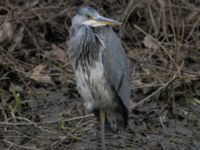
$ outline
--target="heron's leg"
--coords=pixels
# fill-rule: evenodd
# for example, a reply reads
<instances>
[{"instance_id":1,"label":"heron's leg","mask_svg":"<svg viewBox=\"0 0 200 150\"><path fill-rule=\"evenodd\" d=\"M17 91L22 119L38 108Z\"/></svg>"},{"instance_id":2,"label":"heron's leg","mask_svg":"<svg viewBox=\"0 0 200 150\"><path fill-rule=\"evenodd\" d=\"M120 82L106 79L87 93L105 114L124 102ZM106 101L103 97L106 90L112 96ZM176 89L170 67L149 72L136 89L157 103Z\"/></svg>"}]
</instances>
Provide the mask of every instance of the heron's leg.
<instances>
[{"instance_id":1,"label":"heron's leg","mask_svg":"<svg viewBox=\"0 0 200 150\"><path fill-rule=\"evenodd\" d=\"M100 121L101 127L101 146L102 150L106 150L105 143L105 114L104 110L100 109L99 114Z\"/></svg>"}]
</instances>

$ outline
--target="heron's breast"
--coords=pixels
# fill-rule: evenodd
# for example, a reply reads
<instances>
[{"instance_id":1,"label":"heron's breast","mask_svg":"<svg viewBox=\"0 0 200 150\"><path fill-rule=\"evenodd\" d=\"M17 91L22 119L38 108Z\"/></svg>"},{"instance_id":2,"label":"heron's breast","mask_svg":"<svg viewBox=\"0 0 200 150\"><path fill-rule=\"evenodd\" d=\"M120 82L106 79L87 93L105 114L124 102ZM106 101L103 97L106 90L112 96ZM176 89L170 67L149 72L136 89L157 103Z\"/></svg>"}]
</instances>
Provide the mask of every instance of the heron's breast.
<instances>
[{"instance_id":1,"label":"heron's breast","mask_svg":"<svg viewBox=\"0 0 200 150\"><path fill-rule=\"evenodd\" d=\"M112 105L112 93L110 89L106 79L104 75L104 70L103 65L101 61L97 61L99 62L96 62L92 65L87 65L89 64L82 66L84 65L79 64L76 71L75 72L77 82L77 86L79 91L85 102L84 104L87 109L90 110L94 109L95 108L104 108L110 106L108 105Z\"/></svg>"}]
</instances>

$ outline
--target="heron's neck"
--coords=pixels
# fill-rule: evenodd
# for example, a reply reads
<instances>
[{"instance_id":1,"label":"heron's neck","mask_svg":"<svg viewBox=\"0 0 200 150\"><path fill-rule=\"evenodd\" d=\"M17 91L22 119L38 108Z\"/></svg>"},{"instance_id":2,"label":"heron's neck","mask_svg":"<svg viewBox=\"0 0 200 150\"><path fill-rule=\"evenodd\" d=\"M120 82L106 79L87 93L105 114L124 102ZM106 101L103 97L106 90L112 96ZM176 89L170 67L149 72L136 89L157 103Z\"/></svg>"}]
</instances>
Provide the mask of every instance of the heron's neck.
<instances>
[{"instance_id":1,"label":"heron's neck","mask_svg":"<svg viewBox=\"0 0 200 150\"><path fill-rule=\"evenodd\" d=\"M94 61L98 61L99 57L99 54L100 56L103 48L103 47L100 33L96 32L95 29L94 29L90 27L86 27L84 31L84 33L81 41L82 43L81 42L82 48L81 46L81 51L80 55L82 59L86 59L90 61L89 62L93 63Z\"/></svg>"}]
</instances>

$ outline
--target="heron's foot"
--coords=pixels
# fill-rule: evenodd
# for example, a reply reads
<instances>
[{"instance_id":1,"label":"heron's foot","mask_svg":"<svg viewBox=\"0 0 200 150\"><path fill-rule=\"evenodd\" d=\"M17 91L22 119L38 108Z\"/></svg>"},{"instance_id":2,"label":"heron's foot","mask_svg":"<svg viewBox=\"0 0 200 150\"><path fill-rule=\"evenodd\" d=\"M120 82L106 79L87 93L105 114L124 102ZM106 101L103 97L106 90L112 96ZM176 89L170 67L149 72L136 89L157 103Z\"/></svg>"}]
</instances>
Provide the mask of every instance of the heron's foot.
<instances>
[{"instance_id":1,"label":"heron's foot","mask_svg":"<svg viewBox=\"0 0 200 150\"><path fill-rule=\"evenodd\" d=\"M106 150L105 143L105 114L104 110L100 110L99 114L100 112L99 116L100 114L100 118L101 130L101 146L102 150Z\"/></svg>"},{"instance_id":2,"label":"heron's foot","mask_svg":"<svg viewBox=\"0 0 200 150\"><path fill-rule=\"evenodd\" d=\"M97 145L96 149L99 150L106 150L105 142L105 138L103 141L102 139L102 135L101 131L102 133L101 128L99 123L96 123L96 133Z\"/></svg>"},{"instance_id":3,"label":"heron's foot","mask_svg":"<svg viewBox=\"0 0 200 150\"><path fill-rule=\"evenodd\" d=\"M96 143L97 141L96 145L97 147L96 148L97 150L101 150L101 141L100 130L100 126L99 122L97 122L95 123L96 133Z\"/></svg>"},{"instance_id":4,"label":"heron's foot","mask_svg":"<svg viewBox=\"0 0 200 150\"><path fill-rule=\"evenodd\" d=\"M99 121L101 122L96 122L96 134L97 144L97 148L95 149L100 150L106 150L105 137L105 112L100 110L99 113Z\"/></svg>"}]
</instances>

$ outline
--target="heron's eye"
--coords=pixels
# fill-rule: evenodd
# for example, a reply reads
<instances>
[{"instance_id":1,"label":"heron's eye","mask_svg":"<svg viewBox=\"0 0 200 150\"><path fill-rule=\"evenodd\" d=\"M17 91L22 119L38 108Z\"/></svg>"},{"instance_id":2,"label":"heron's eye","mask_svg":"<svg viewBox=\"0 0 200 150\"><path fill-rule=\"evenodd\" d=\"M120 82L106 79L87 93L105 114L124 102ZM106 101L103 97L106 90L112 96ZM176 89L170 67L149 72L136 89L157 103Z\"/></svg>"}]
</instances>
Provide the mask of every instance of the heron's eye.
<instances>
[{"instance_id":1,"label":"heron's eye","mask_svg":"<svg viewBox=\"0 0 200 150\"><path fill-rule=\"evenodd\" d=\"M92 16L88 14L89 15L86 15L87 20L88 19L92 19Z\"/></svg>"}]
</instances>

